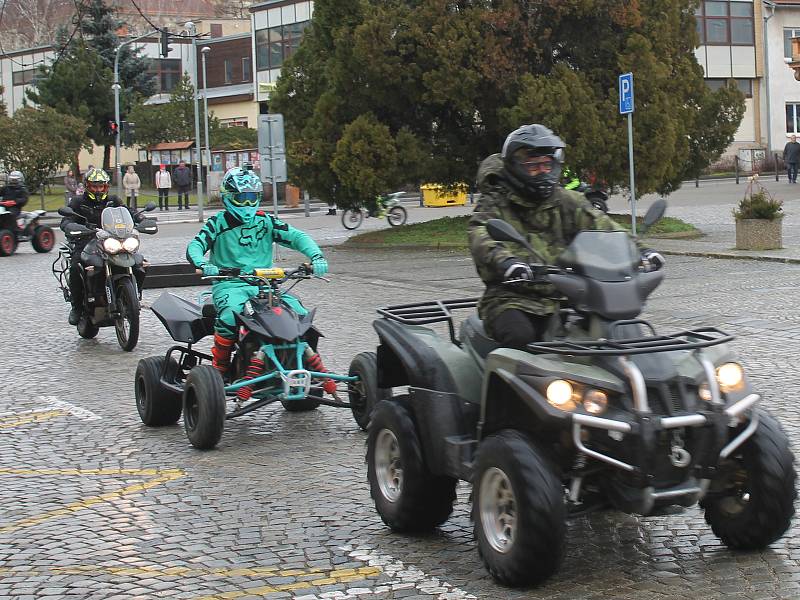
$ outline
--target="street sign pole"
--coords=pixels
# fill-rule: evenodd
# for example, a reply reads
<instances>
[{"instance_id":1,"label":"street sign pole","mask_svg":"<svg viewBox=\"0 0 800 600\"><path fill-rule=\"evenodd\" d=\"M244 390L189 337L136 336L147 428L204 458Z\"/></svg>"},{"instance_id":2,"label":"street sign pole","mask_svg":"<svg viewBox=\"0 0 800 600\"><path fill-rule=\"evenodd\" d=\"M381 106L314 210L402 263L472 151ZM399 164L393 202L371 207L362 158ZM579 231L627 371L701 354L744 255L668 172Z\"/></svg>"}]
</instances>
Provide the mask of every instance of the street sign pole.
<instances>
[{"instance_id":1,"label":"street sign pole","mask_svg":"<svg viewBox=\"0 0 800 600\"><path fill-rule=\"evenodd\" d=\"M273 216L278 219L277 183L286 181L287 177L286 168L284 123L282 114L259 115L258 126L258 137L261 168L260 173L262 183L267 181L271 184L273 201ZM276 259L278 255L277 243L274 249Z\"/></svg>"},{"instance_id":2,"label":"street sign pole","mask_svg":"<svg viewBox=\"0 0 800 600\"><path fill-rule=\"evenodd\" d=\"M629 167L631 200L631 230L633 235L636 236L636 206L635 183L634 167L633 144L633 130L632 115L634 111L634 98L633 77L633 73L627 73L619 76L619 108L620 114L627 114Z\"/></svg>"}]
</instances>

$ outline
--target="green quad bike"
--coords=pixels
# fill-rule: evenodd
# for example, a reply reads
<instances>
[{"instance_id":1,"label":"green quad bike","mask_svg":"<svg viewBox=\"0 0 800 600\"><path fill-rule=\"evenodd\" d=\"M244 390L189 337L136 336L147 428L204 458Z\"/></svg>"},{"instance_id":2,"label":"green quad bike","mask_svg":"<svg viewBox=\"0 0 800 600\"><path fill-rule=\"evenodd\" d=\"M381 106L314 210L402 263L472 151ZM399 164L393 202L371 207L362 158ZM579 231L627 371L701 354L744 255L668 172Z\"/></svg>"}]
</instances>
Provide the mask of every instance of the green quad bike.
<instances>
[{"instance_id":1,"label":"green quad bike","mask_svg":"<svg viewBox=\"0 0 800 600\"><path fill-rule=\"evenodd\" d=\"M543 341L529 344L526 351L501 347L485 334L480 320L471 315L462 324L457 338L451 310L475 308L477 299L426 302L381 308L374 326L379 336L373 388L388 393L395 387L408 386L408 393L377 400L368 426L367 461L370 490L378 513L388 526L399 532L429 529L442 524L451 515L458 479L472 483L472 516L479 553L490 575L501 584L520 587L540 583L557 571L566 551L566 518L605 506L646 517L699 503L713 532L731 549L761 549L783 536L794 513L796 475L787 437L776 420L757 406L761 398L751 387L728 342L734 338L711 326L659 335L649 322L637 318L648 295L662 282L663 272L642 264L639 252L626 231L588 231L578 234L554 266L532 265L535 273L565 297ZM508 223L494 219L487 224L490 236L513 247L528 244ZM448 325L449 339L424 326L438 321ZM663 204L647 212L646 223L653 224L663 213Z\"/></svg>"}]
</instances>

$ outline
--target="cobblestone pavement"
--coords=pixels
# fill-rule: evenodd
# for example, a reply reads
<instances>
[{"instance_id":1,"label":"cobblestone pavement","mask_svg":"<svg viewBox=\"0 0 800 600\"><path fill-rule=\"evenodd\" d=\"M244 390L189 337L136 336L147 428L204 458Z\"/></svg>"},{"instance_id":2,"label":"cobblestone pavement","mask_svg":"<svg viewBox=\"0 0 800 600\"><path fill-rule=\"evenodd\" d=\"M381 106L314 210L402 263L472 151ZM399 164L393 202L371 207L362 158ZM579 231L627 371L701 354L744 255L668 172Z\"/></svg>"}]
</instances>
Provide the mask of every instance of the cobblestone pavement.
<instances>
[{"instance_id":1,"label":"cobblestone pavement","mask_svg":"<svg viewBox=\"0 0 800 600\"><path fill-rule=\"evenodd\" d=\"M569 550L562 571L543 587L529 591L498 588L487 576L477 556L469 518L468 487L461 483L455 514L441 529L425 537L393 534L381 522L370 502L364 466L364 437L347 411L325 407L311 413L288 413L274 405L228 423L218 450L202 453L191 448L180 426L149 430L140 424L133 398L133 375L138 358L163 353L171 341L152 313L144 311L140 344L132 354L119 351L112 330L102 329L96 340L81 340L66 323L67 309L48 270L52 257L23 248L17 256L0 260L0 341L0 598L355 598L692 598L800 598L800 532L796 527L764 553L729 553L712 534L697 508L667 517L641 519L616 513L601 513L576 519L569 525ZM662 328L711 323L737 334L737 346L752 378L797 445L800 426L796 364L800 312L795 301L800 284L799 265L670 257L668 279L649 304L647 315ZM470 260L461 254L360 252L329 249L332 283L306 282L296 289L309 306L317 306L323 356L330 369L345 370L354 354L375 348L376 337L370 325L375 307L396 302L469 295L480 291ZM151 245L177 248L179 229L164 229ZM180 289L173 292L193 298L198 289ZM295 264L299 258L286 252L282 264ZM155 289L144 294L148 304L161 292Z\"/></svg>"}]
</instances>

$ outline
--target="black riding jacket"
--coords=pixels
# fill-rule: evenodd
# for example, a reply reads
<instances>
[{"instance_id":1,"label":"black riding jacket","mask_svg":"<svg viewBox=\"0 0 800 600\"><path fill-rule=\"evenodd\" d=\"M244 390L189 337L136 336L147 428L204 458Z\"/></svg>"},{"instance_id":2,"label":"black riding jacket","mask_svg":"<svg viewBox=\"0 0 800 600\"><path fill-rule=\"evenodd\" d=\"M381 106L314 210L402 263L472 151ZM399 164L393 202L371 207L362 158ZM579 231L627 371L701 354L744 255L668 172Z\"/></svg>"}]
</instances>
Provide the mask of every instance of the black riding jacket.
<instances>
[{"instance_id":1,"label":"black riding jacket","mask_svg":"<svg viewBox=\"0 0 800 600\"><path fill-rule=\"evenodd\" d=\"M28 201L29 194L27 189L24 185L20 186L9 186L7 185L0 188L0 200L5 201L15 201L16 205L13 207L7 207L11 212L18 216L21 210Z\"/></svg>"}]
</instances>

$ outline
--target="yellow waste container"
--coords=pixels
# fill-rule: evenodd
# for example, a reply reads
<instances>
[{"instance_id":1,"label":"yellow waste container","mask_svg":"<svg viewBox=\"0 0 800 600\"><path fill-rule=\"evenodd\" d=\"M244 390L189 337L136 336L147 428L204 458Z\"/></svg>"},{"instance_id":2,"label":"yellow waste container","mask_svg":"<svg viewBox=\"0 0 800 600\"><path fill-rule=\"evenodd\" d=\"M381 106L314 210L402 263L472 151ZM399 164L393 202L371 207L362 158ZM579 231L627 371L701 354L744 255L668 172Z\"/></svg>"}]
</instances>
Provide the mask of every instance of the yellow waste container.
<instances>
[{"instance_id":1,"label":"yellow waste container","mask_svg":"<svg viewBox=\"0 0 800 600\"><path fill-rule=\"evenodd\" d=\"M465 205L467 200L468 186L465 184L460 184L451 189L439 184L423 184L421 188L423 199L423 205L427 207L437 207Z\"/></svg>"}]
</instances>

